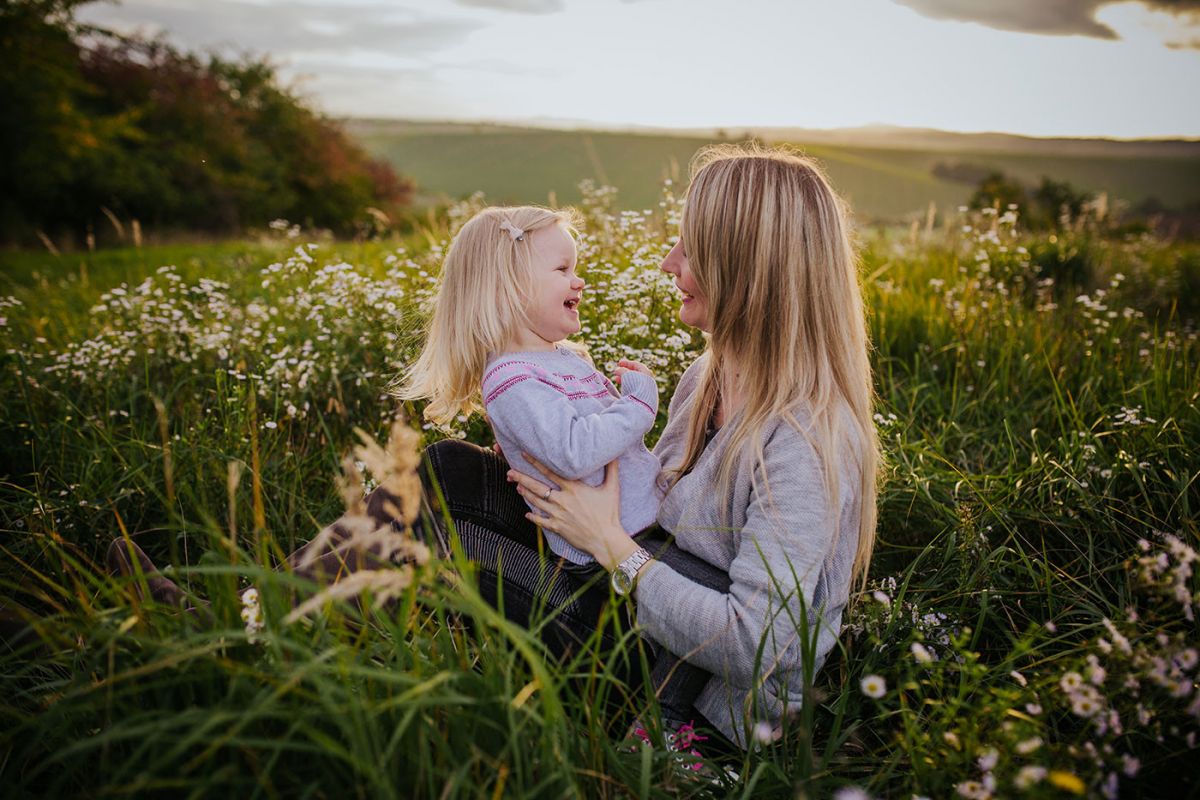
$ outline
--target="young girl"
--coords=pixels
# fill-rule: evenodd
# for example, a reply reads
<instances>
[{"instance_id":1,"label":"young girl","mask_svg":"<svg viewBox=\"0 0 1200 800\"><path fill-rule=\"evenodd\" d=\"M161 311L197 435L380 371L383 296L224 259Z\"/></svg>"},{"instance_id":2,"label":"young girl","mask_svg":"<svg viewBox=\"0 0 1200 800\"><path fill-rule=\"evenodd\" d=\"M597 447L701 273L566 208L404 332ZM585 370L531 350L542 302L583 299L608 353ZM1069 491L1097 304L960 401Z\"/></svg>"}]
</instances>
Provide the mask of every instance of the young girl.
<instances>
[{"instance_id":1,"label":"young girl","mask_svg":"<svg viewBox=\"0 0 1200 800\"><path fill-rule=\"evenodd\" d=\"M428 399L425 418L440 424L483 407L506 459L514 469L539 475L523 456L527 453L560 475L596 486L603 482L605 465L617 459L621 490L620 521L630 536L654 524L663 492L658 479L661 465L642 440L655 422L658 405L657 384L649 369L636 362L621 360L615 376L621 391L593 367L582 346L565 340L580 330L578 307L585 283L576 273L576 252L571 213L536 207L488 207L471 218L454 237L443 266L442 279L426 345L398 393L404 399ZM574 564L592 564L596 559L547 530L546 539L551 550ZM548 495L558 487L547 479Z\"/></svg>"}]
</instances>

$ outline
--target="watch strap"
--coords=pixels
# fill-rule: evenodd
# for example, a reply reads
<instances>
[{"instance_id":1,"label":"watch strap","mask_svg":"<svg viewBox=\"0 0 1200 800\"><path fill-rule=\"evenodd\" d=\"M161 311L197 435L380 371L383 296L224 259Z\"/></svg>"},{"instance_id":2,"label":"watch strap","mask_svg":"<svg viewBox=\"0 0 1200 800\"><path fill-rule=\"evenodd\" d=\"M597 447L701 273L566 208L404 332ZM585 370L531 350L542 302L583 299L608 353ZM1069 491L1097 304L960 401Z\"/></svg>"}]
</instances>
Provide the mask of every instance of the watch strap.
<instances>
[{"instance_id":1,"label":"watch strap","mask_svg":"<svg viewBox=\"0 0 1200 800\"><path fill-rule=\"evenodd\" d=\"M643 547L639 547L631 555L618 564L612 575L612 583L615 590L618 594L628 594L635 586L639 570L654 557Z\"/></svg>"}]
</instances>

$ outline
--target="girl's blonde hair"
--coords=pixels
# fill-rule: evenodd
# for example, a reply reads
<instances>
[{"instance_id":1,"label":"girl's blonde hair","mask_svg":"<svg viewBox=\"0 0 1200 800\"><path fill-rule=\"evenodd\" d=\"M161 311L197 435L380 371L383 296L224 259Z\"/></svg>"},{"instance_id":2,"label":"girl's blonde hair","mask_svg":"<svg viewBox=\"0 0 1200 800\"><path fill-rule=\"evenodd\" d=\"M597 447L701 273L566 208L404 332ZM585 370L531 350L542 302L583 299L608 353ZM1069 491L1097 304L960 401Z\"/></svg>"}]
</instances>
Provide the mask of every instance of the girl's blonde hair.
<instances>
[{"instance_id":1,"label":"girl's blonde hair","mask_svg":"<svg viewBox=\"0 0 1200 800\"><path fill-rule=\"evenodd\" d=\"M850 240L848 211L814 161L788 150L718 144L702 151L695 160L681 225L683 247L698 288L707 299L712 328L706 349L710 354L693 407L684 459L676 474L690 471L704 448L706 428L718 404L722 379L726 375L746 401L718 470L718 490L726 494L741 452L750 443L760 466L763 462L762 432L771 419L783 417L810 441L822 466L826 496L836 525L840 505L838 458L841 442L849 442L861 481L861 513L853 576L865 583L875 537L879 442L873 422L873 390L865 312L859 281L857 256ZM808 414L807 430L796 413ZM848 410L848 426L843 423L843 409Z\"/></svg>"},{"instance_id":2,"label":"girl's blonde hair","mask_svg":"<svg viewBox=\"0 0 1200 800\"><path fill-rule=\"evenodd\" d=\"M573 235L579 218L572 209L557 210L536 206L486 207L466 222L454 237L442 266L441 281L423 350L415 363L405 372L394 392L402 400L428 399L424 418L443 425L459 414L469 414L480 409L480 384L488 354L502 349L519 327L527 322L525 310L534 290L532 233L557 223ZM512 235L509 225L525 232L519 240Z\"/></svg>"}]
</instances>

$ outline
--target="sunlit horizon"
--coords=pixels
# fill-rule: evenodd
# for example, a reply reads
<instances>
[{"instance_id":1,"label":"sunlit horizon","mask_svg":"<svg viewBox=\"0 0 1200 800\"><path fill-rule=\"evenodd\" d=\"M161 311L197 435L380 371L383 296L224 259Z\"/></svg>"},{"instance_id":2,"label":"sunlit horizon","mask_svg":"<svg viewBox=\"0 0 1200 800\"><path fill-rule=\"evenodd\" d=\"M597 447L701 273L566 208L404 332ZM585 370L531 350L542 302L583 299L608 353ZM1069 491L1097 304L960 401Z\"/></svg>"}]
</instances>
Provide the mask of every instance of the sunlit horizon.
<instances>
[{"instance_id":1,"label":"sunlit horizon","mask_svg":"<svg viewBox=\"0 0 1200 800\"><path fill-rule=\"evenodd\" d=\"M732 138L761 131L805 131L823 134L885 132L939 133L969 136L1007 136L1033 139L1100 140L1119 142L1176 141L1200 143L1200 134L1182 134L1127 136L1095 134L1058 134L1038 135L1009 130L990 129L968 130L915 125L899 125L883 121L827 127L815 127L791 124L760 124L752 123L670 126L631 122L613 122L595 119L570 119L550 117L513 118L390 116L367 114L334 114L333 118L351 121L409 123L423 125L468 125L556 130L577 130L655 134L673 134L707 136L713 132L722 131Z\"/></svg>"}]
</instances>

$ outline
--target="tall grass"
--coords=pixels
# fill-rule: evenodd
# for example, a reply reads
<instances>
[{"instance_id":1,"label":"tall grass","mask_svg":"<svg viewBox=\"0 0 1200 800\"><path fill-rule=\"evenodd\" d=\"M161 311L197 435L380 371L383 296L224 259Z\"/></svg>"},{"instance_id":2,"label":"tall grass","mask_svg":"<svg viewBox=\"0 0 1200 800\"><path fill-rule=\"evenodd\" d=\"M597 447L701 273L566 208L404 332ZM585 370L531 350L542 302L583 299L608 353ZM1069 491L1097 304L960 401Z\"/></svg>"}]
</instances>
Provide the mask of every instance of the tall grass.
<instances>
[{"instance_id":1,"label":"tall grass","mask_svg":"<svg viewBox=\"0 0 1200 800\"><path fill-rule=\"evenodd\" d=\"M15 793L90 795L163 792L257 796L825 796L854 787L875 796L1196 796L1196 575L1200 369L1194 321L1200 254L1194 244L1111 238L1087 219L1049 239L1025 236L1015 213L982 214L941 233L863 232L863 250L886 465L873 589L848 614L841 644L808 691L803 711L745 756L716 759L705 772L686 769L663 748L624 750L623 735L634 716L656 727L657 703L643 683L618 681L622 665L645 666L636 638L609 654L594 640L563 663L484 601L462 555L429 561L391 602L333 602L295 622L284 622L294 600L314 589L275 565L344 510L335 478L358 425L382 437L395 412L386 384L414 354L448 232L472 210L473 200L413 239L360 245L282 239L271 245L197 247L184 252L113 251L84 256L21 256L0 309L4 458L0 485L1 579L8 613L33 625L0 650L0 783ZM582 335L600 365L627 354L653 366L665 397L704 343L676 322L674 289L655 269L675 231L679 206L668 190L655 213L616 212L608 190L584 195L588 225L579 260L588 283ZM109 540L129 534L210 610L183 612L141 600L135 581L111 579L101 563ZM475 418L423 434L490 442L485 423ZM256 588L262 628L245 623L242 593ZM350 468L365 488L380 478L362 464Z\"/></svg>"}]
</instances>

